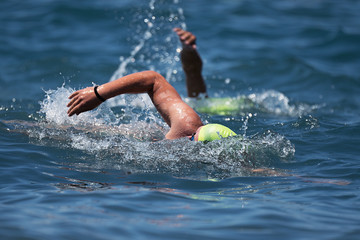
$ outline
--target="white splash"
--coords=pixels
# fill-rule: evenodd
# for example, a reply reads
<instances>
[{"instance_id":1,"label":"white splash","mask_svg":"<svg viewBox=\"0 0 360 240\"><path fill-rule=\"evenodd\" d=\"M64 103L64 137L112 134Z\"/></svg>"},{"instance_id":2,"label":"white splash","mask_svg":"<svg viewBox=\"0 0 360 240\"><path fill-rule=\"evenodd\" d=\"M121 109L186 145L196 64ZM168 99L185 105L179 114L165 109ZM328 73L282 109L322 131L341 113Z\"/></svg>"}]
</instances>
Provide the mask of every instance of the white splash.
<instances>
[{"instance_id":1,"label":"white splash","mask_svg":"<svg viewBox=\"0 0 360 240\"><path fill-rule=\"evenodd\" d=\"M111 110L104 103L97 108L91 111L90 111L69 117L67 113L68 110L67 105L69 101L69 96L76 90L63 86L55 90L51 90L45 91L45 96L44 100L40 104L40 109L39 113L44 116L45 120L50 123L53 123L59 125L83 125L87 124L98 125L112 123L112 124L116 123L115 116Z\"/></svg>"},{"instance_id":2,"label":"white splash","mask_svg":"<svg viewBox=\"0 0 360 240\"><path fill-rule=\"evenodd\" d=\"M261 93L253 93L247 96L249 99L258 105L259 110L260 110L278 115L299 116L303 115L319 107L317 105L311 106L303 103L298 105L290 104L290 101L288 97L282 93L275 90L268 90Z\"/></svg>"},{"instance_id":3,"label":"white splash","mask_svg":"<svg viewBox=\"0 0 360 240\"><path fill-rule=\"evenodd\" d=\"M129 56L120 56L120 63L118 67L111 77L109 81L113 81L125 75L135 72L147 70L153 70L162 74L170 83L180 70L176 69L179 65L177 64L180 60L176 49L180 47L180 43L176 35L172 30L175 27L179 27L186 28L185 19L183 11L178 5L178 1L171 2L167 2L165 7L157 5L155 0L150 0L147 9L138 13L135 20L139 31L134 31L133 39L139 39L132 49ZM120 106L135 106L149 109L153 107L151 100L146 94L139 94L129 99L129 95L120 96L109 100L108 103L111 107ZM138 19L143 19L142 24L138 25ZM166 11L160 11L156 8L166 8Z\"/></svg>"}]
</instances>

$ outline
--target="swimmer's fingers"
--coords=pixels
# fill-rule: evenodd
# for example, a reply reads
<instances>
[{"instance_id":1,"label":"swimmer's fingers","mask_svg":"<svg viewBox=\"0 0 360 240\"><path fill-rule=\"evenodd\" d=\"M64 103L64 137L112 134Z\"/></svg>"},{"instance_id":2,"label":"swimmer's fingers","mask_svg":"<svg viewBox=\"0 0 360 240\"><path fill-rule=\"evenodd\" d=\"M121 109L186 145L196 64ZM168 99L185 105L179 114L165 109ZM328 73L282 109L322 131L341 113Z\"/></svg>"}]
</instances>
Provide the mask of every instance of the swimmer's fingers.
<instances>
[{"instance_id":1,"label":"swimmer's fingers","mask_svg":"<svg viewBox=\"0 0 360 240\"><path fill-rule=\"evenodd\" d=\"M194 36L191 32L183 31L182 31L178 34L179 36L181 41L188 45L190 45L195 44L196 40L195 34Z\"/></svg>"},{"instance_id":2,"label":"swimmer's fingers","mask_svg":"<svg viewBox=\"0 0 360 240\"><path fill-rule=\"evenodd\" d=\"M196 41L196 39L195 35L191 34L193 33L187 32L183 34L181 38L182 38L182 40L186 43L184 44L190 45L194 45Z\"/></svg>"},{"instance_id":3,"label":"swimmer's fingers","mask_svg":"<svg viewBox=\"0 0 360 240\"><path fill-rule=\"evenodd\" d=\"M71 94L68 98L69 100L70 98L70 101L67 105L67 107L69 107L73 105L74 103L78 98L81 92L81 91L85 90L83 89L84 90L79 90Z\"/></svg>"},{"instance_id":4,"label":"swimmer's fingers","mask_svg":"<svg viewBox=\"0 0 360 240\"><path fill-rule=\"evenodd\" d=\"M78 98L71 106L68 111L68 116L73 116L74 114L78 115L81 113L91 110L95 108L101 104L101 101L95 99L94 102L89 102L83 99L84 98Z\"/></svg>"},{"instance_id":5,"label":"swimmer's fingers","mask_svg":"<svg viewBox=\"0 0 360 240\"><path fill-rule=\"evenodd\" d=\"M175 32L176 32L179 37L181 42L183 43L184 47L190 47L195 49L196 47L196 36L190 32L184 30L179 28L175 28L174 31Z\"/></svg>"},{"instance_id":6,"label":"swimmer's fingers","mask_svg":"<svg viewBox=\"0 0 360 240\"><path fill-rule=\"evenodd\" d=\"M68 112L67 112L69 116L71 116L75 114L79 114L83 112L91 110L95 108L100 105L103 102L97 98L94 92L94 88L93 87L89 87L78 91L74 93L69 97L72 100L68 103L67 107L69 107Z\"/></svg>"},{"instance_id":7,"label":"swimmer's fingers","mask_svg":"<svg viewBox=\"0 0 360 240\"><path fill-rule=\"evenodd\" d=\"M187 31L184 30L180 28L174 28L174 33L175 31L177 35L181 38Z\"/></svg>"},{"instance_id":8,"label":"swimmer's fingers","mask_svg":"<svg viewBox=\"0 0 360 240\"><path fill-rule=\"evenodd\" d=\"M79 94L80 90L78 91L77 91L71 94L68 98L71 99L75 97L75 96Z\"/></svg>"},{"instance_id":9,"label":"swimmer's fingers","mask_svg":"<svg viewBox=\"0 0 360 240\"><path fill-rule=\"evenodd\" d=\"M68 102L67 107L71 107L69 106L73 105L73 103L77 100L77 96L76 98L77 94L75 95L73 94L68 98L71 99L69 103Z\"/></svg>"},{"instance_id":10,"label":"swimmer's fingers","mask_svg":"<svg viewBox=\"0 0 360 240\"><path fill-rule=\"evenodd\" d=\"M179 36L180 32L185 31L183 29L179 28L174 28L173 31L177 33Z\"/></svg>"},{"instance_id":11,"label":"swimmer's fingers","mask_svg":"<svg viewBox=\"0 0 360 240\"><path fill-rule=\"evenodd\" d=\"M78 113L79 115L78 110L80 106L81 99L75 98L74 98L71 104L69 102L68 107L70 107L67 112L69 116L71 116L75 114L76 113L77 115Z\"/></svg>"}]
</instances>

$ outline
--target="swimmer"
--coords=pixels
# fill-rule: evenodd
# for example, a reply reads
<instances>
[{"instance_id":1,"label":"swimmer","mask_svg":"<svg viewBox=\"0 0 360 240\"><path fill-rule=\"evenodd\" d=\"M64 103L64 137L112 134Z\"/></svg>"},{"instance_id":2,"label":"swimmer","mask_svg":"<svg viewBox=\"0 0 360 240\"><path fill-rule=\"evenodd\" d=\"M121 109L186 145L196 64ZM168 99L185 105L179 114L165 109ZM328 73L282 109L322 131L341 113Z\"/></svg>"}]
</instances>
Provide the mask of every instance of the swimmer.
<instances>
[{"instance_id":1,"label":"swimmer","mask_svg":"<svg viewBox=\"0 0 360 240\"><path fill-rule=\"evenodd\" d=\"M192 108L183 101L178 93L162 75L154 71L144 71L131 74L99 86L85 88L77 91L69 96L70 101L67 106L68 108L68 116L78 115L84 112L91 110L95 108L108 99L123 94L134 94L147 93L158 111L164 120L170 128L169 132L165 136L166 139L177 139L186 137L193 141L201 141L205 142L237 135L231 129L219 124L210 124L204 125L199 116Z\"/></svg>"}]
</instances>

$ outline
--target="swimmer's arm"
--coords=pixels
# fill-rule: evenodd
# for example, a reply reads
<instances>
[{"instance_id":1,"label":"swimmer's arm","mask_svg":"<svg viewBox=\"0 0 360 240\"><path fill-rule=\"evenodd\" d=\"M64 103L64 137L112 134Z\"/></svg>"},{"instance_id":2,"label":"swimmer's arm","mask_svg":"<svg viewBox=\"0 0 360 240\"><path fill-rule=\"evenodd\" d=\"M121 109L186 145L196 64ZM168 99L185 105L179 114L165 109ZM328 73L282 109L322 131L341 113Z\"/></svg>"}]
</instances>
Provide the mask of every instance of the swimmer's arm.
<instances>
[{"instance_id":1,"label":"swimmer's arm","mask_svg":"<svg viewBox=\"0 0 360 240\"><path fill-rule=\"evenodd\" d=\"M178 35L183 47L181 54L181 58L182 66L186 76L186 83L188 95L190 97L198 97L202 93L206 94L206 85L202 75L202 68L203 64L201 58L196 49L196 36L189 32L179 28L175 28L174 31Z\"/></svg>"},{"instance_id":2,"label":"swimmer's arm","mask_svg":"<svg viewBox=\"0 0 360 240\"><path fill-rule=\"evenodd\" d=\"M102 85L97 88L97 92L102 98L106 100L119 95L127 93L133 94L142 93L149 93L150 97L152 97L155 88L160 85L172 89L171 85L159 74L153 71L145 71L128 75L111 82ZM70 101L66 107L69 107L68 111L68 115L70 116L91 110L99 106L102 102L96 95L94 91L94 87L88 87L77 91L69 96ZM178 95L174 88L173 90L168 93L174 95Z\"/></svg>"},{"instance_id":3,"label":"swimmer's arm","mask_svg":"<svg viewBox=\"0 0 360 240\"><path fill-rule=\"evenodd\" d=\"M202 126L202 122L196 112L183 101L177 92L166 80L163 76L153 71L145 71L128 75L111 82L102 85L97 88L98 93L104 100L126 93L134 94L141 93L148 93L148 94L156 108L165 121L171 128L166 137L170 139L184 137L191 134L196 131L198 127ZM70 116L94 109L102 103L95 94L94 87L89 87L75 92L69 97L70 101L67 106L69 107L68 114Z\"/></svg>"}]
</instances>

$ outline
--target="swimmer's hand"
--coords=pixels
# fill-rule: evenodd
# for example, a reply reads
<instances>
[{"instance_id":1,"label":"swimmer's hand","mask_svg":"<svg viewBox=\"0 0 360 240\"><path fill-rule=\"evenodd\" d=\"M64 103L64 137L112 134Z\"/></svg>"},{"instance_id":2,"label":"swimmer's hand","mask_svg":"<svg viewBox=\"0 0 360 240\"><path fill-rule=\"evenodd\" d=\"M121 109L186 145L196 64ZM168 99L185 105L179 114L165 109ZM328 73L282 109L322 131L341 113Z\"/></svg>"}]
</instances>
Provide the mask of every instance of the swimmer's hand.
<instances>
[{"instance_id":1,"label":"swimmer's hand","mask_svg":"<svg viewBox=\"0 0 360 240\"><path fill-rule=\"evenodd\" d=\"M87 88L79 90L75 92L69 96L70 101L67 105L69 108L67 112L69 117L75 114L78 115L83 112L85 112L93 109L99 106L102 102L102 101L98 99L94 91L94 87L87 87Z\"/></svg>"},{"instance_id":2,"label":"swimmer's hand","mask_svg":"<svg viewBox=\"0 0 360 240\"><path fill-rule=\"evenodd\" d=\"M178 35L180 40L182 44L184 49L188 48L195 49L196 49L196 36L190 32L184 30L180 28L174 28L173 31Z\"/></svg>"},{"instance_id":3,"label":"swimmer's hand","mask_svg":"<svg viewBox=\"0 0 360 240\"><path fill-rule=\"evenodd\" d=\"M174 28L173 30L178 36L183 48L180 55L181 57L182 66L186 76L186 83L188 95L190 97L198 97L199 95L204 93L206 96L206 85L202 75L202 61L200 56L197 50L196 40L196 36L190 32L184 30L180 28Z\"/></svg>"}]
</instances>

